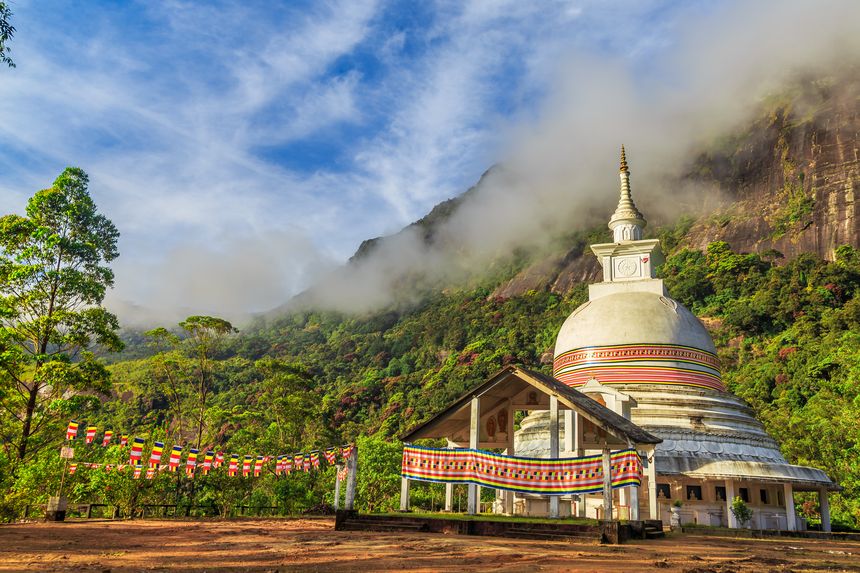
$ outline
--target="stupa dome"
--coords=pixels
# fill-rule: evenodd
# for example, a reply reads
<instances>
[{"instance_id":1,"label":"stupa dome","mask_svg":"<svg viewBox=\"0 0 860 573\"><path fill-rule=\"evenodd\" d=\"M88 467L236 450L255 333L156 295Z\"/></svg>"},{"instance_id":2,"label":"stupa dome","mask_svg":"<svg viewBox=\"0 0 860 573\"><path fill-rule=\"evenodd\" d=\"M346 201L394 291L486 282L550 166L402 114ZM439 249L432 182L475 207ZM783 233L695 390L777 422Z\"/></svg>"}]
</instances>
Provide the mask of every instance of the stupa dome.
<instances>
[{"instance_id":1,"label":"stupa dome","mask_svg":"<svg viewBox=\"0 0 860 573\"><path fill-rule=\"evenodd\" d=\"M682 305L673 299L658 292L630 291L605 295L585 303L576 309L563 324L556 340L554 360L554 376L569 385L580 386L593 377L606 384L653 383L684 385L723 391L715 347L709 334L699 320Z\"/></svg>"}]
</instances>

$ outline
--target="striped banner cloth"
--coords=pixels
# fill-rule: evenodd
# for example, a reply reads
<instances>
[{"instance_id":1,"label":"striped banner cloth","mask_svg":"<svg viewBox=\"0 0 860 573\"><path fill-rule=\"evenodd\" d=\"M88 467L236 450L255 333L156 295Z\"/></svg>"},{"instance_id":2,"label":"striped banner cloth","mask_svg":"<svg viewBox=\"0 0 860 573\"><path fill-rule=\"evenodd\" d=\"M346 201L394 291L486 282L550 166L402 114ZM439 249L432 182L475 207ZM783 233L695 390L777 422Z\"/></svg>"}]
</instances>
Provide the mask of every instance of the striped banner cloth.
<instances>
[{"instance_id":1,"label":"striped banner cloth","mask_svg":"<svg viewBox=\"0 0 860 573\"><path fill-rule=\"evenodd\" d=\"M527 493L556 495L594 493L602 491L603 485L602 455L560 459L531 458L501 455L481 450L465 449L444 449L405 445L402 462L402 476L409 479L445 483L473 483L481 486ZM611 452L612 488L641 484L641 461L635 448Z\"/></svg>"}]
</instances>

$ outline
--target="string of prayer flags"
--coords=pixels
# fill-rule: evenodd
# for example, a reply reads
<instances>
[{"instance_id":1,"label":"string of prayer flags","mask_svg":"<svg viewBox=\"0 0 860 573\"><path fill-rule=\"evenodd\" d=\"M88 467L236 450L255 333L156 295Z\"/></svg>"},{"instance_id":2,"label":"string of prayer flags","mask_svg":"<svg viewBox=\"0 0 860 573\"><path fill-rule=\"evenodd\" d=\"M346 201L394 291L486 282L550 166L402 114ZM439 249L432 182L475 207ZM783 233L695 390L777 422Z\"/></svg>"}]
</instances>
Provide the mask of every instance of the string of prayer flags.
<instances>
[{"instance_id":1,"label":"string of prayer flags","mask_svg":"<svg viewBox=\"0 0 860 573\"><path fill-rule=\"evenodd\" d=\"M172 448L170 456L168 463L168 467L171 472L176 472L179 465L182 451L183 447L175 444Z\"/></svg>"},{"instance_id":2,"label":"string of prayer flags","mask_svg":"<svg viewBox=\"0 0 860 573\"><path fill-rule=\"evenodd\" d=\"M86 428L85 441L86 444L91 444L93 441L97 431L97 426L90 426Z\"/></svg>"},{"instance_id":3,"label":"string of prayer flags","mask_svg":"<svg viewBox=\"0 0 860 573\"><path fill-rule=\"evenodd\" d=\"M246 477L250 474L251 470L251 463L253 459L251 455L245 455L243 459L242 476Z\"/></svg>"},{"instance_id":4,"label":"string of prayer flags","mask_svg":"<svg viewBox=\"0 0 860 573\"><path fill-rule=\"evenodd\" d=\"M212 466L213 459L214 455L214 452L210 450L207 450L204 456L203 466L202 467L203 475L208 475L209 472Z\"/></svg>"},{"instance_id":5,"label":"string of prayer flags","mask_svg":"<svg viewBox=\"0 0 860 573\"><path fill-rule=\"evenodd\" d=\"M134 437L132 445L130 455L130 464L135 465L141 463L142 457L142 453L145 440L139 437Z\"/></svg>"},{"instance_id":6,"label":"string of prayer flags","mask_svg":"<svg viewBox=\"0 0 860 573\"><path fill-rule=\"evenodd\" d=\"M232 477L236 476L238 471L238 458L239 458L238 454L231 454L228 469L228 476Z\"/></svg>"},{"instance_id":7,"label":"string of prayer flags","mask_svg":"<svg viewBox=\"0 0 860 573\"><path fill-rule=\"evenodd\" d=\"M71 440L75 439L79 425L79 423L74 420L71 420L68 425L67 430L66 436L66 440Z\"/></svg>"},{"instance_id":8,"label":"string of prayer flags","mask_svg":"<svg viewBox=\"0 0 860 573\"><path fill-rule=\"evenodd\" d=\"M113 431L109 430L106 430L103 437L102 446L106 448L109 444L111 440L113 435Z\"/></svg>"},{"instance_id":9,"label":"string of prayer flags","mask_svg":"<svg viewBox=\"0 0 860 573\"><path fill-rule=\"evenodd\" d=\"M320 465L319 456L318 452L312 452L310 455L310 462L314 469L318 469Z\"/></svg>"},{"instance_id":10,"label":"string of prayer flags","mask_svg":"<svg viewBox=\"0 0 860 573\"><path fill-rule=\"evenodd\" d=\"M350 458L354 450L354 446L353 444L349 444L343 448L342 455L344 460L346 460Z\"/></svg>"},{"instance_id":11,"label":"string of prayer flags","mask_svg":"<svg viewBox=\"0 0 860 573\"><path fill-rule=\"evenodd\" d=\"M78 465L77 463L70 463L68 467L69 474L72 475L76 472Z\"/></svg>"},{"instance_id":12,"label":"string of prayer flags","mask_svg":"<svg viewBox=\"0 0 860 573\"><path fill-rule=\"evenodd\" d=\"M328 464L333 465L336 463L336 448L332 447L324 450L323 454Z\"/></svg>"},{"instance_id":13,"label":"string of prayer flags","mask_svg":"<svg viewBox=\"0 0 860 573\"><path fill-rule=\"evenodd\" d=\"M197 463L197 459L199 451L197 449L191 448L188 455L186 463L186 473L189 477L193 476Z\"/></svg>"},{"instance_id":14,"label":"string of prayer flags","mask_svg":"<svg viewBox=\"0 0 860 573\"><path fill-rule=\"evenodd\" d=\"M158 466L160 462L162 455L164 444L161 442L155 442L152 449L149 462L150 468L154 468Z\"/></svg>"},{"instance_id":15,"label":"string of prayer flags","mask_svg":"<svg viewBox=\"0 0 860 573\"><path fill-rule=\"evenodd\" d=\"M133 479L139 479L141 475L142 469L142 465L138 464L137 463L134 467Z\"/></svg>"},{"instance_id":16,"label":"string of prayer flags","mask_svg":"<svg viewBox=\"0 0 860 573\"><path fill-rule=\"evenodd\" d=\"M259 477L261 473L264 459L263 456L257 456L254 467L254 477Z\"/></svg>"},{"instance_id":17,"label":"string of prayer flags","mask_svg":"<svg viewBox=\"0 0 860 573\"><path fill-rule=\"evenodd\" d=\"M128 443L129 435L125 434L122 434L120 438L120 444L118 444L122 447L126 447Z\"/></svg>"}]
</instances>

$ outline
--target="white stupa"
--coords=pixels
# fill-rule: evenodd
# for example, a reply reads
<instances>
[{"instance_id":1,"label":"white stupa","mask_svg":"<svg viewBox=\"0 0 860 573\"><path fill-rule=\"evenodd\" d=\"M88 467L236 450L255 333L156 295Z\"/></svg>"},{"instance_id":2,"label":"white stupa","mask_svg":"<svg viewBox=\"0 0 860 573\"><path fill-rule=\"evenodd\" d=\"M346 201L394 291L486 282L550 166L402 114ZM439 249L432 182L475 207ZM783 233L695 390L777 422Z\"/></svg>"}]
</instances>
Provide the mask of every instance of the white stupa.
<instances>
[{"instance_id":1,"label":"white stupa","mask_svg":"<svg viewBox=\"0 0 860 573\"><path fill-rule=\"evenodd\" d=\"M643 483L639 514L668 521L673 501L681 500L681 521L712 525L738 526L728 506L736 495L744 499L753 511L752 527L793 530L802 527L794 512L793 491L818 491L825 528L829 530L828 490L839 489L822 470L788 464L776 444L743 401L725 390L713 341L701 322L687 309L669 296L661 279L655 278L655 269L663 260L658 239L641 239L646 222L632 200L625 152L622 146L620 174L621 184L619 204L609 223L615 242L590 247L602 265L604 281L589 286L589 301L577 308L562 325L555 344L553 375L557 379L594 398L664 441L657 446L650 473L657 483ZM548 456L548 414L544 412L527 416L516 436L516 455ZM576 446L582 443L580 425L568 417L564 456L590 454ZM603 502L587 497L571 500L570 512L591 517ZM524 499L527 513L540 513L545 505L539 499ZM623 492L617 494L622 519L626 500Z\"/></svg>"}]
</instances>

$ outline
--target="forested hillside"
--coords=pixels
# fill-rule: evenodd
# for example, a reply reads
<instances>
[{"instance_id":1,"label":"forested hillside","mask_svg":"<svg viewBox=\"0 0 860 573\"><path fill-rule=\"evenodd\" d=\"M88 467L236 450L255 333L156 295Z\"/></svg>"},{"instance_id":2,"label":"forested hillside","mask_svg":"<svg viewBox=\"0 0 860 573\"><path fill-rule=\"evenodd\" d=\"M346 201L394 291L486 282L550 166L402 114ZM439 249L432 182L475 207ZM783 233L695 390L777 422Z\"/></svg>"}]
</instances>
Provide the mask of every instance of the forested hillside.
<instances>
[{"instance_id":1,"label":"forested hillside","mask_svg":"<svg viewBox=\"0 0 860 573\"><path fill-rule=\"evenodd\" d=\"M80 404L74 415L102 428L244 453L287 453L359 440L362 468L358 503L366 509L390 508L398 489L398 434L431 416L453 398L507 364L515 363L549 372L555 335L567 315L587 298L586 281L595 279L597 266L586 245L610 238L602 226L557 236L546 252L514 254L496 261L481 276L386 309L357 316L303 308L259 318L236 334L228 328L182 326L135 334L123 359L109 366L114 386L109 397ZM860 527L860 299L860 257L854 198L858 185L858 104L840 88L814 81L792 97L766 102L760 120L702 153L690 170L689 179L721 186L732 200L715 212L688 215L649 232L661 240L668 259L660 271L671 294L701 317L716 341L728 387L751 404L790 462L821 467L845 489L833 499L833 519L847 526ZM76 498L102 497L129 506L144 499L185 496L225 506L241 503L284 504L297 510L314 505L329 497L333 475L266 476L254 483L212 475L192 485L166 475L148 483L125 480L116 474L92 470L69 477ZM53 491L61 469L54 449L47 449L5 478L7 516ZM81 449L94 461L121 461L119 447ZM61 442L65 420L45 428ZM450 202L434 215L443 219L458 203ZM433 220L423 222L427 237L433 236ZM814 519L814 503L801 509ZM358 259L375 249L367 242Z\"/></svg>"}]
</instances>

